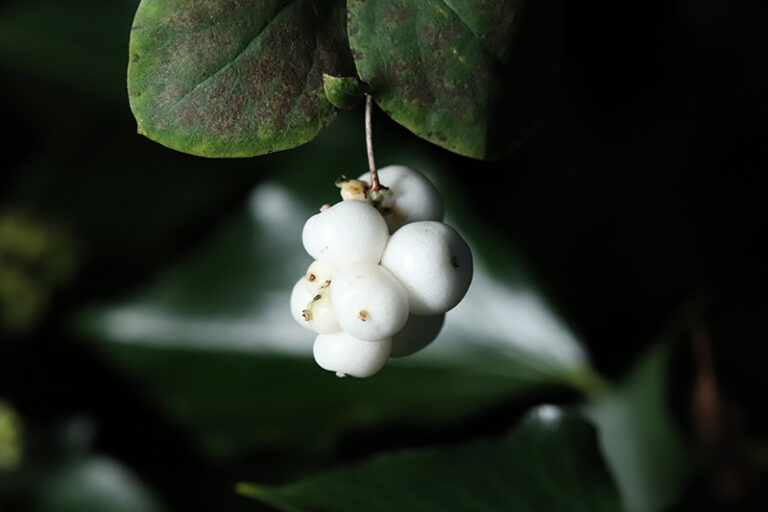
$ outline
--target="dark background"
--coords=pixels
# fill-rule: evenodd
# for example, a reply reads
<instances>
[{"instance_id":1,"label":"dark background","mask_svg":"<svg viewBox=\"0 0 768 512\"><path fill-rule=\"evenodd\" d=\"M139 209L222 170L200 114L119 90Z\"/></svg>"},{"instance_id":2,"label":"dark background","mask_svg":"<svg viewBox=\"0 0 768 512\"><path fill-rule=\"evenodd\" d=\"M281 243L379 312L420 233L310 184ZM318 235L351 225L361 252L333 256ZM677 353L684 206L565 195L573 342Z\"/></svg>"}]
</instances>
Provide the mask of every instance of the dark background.
<instances>
[{"instance_id":1,"label":"dark background","mask_svg":"<svg viewBox=\"0 0 768 512\"><path fill-rule=\"evenodd\" d=\"M754 472L738 470L742 490L732 495L711 484L742 437L768 437L764 395L768 357L766 281L766 115L768 111L768 4L759 1L681 0L665 2L567 2L561 82L541 126L515 154L497 163L478 162L420 143L463 188L467 204L521 251L561 313L586 342L599 371L618 378L658 335L672 326L704 325L711 342L720 389L736 426L697 473L683 502L715 509L759 508L761 485ZM36 219L47 219L78 235L76 279L52 287L52 301L28 328L3 331L0 346L0 396L13 404L27 423L51 430L73 414L85 415L98 426L97 449L126 463L175 510L252 510L259 508L230 492L232 482L247 478L275 479L313 468L317 461L301 460L301 454L255 453L222 467L198 458L120 374L61 328L64 316L80 304L119 297L179 258L221 222L261 179L280 170L281 155L238 161L205 160L179 154L136 135L124 87L128 34L135 2L60 1L4 19L2 27L17 27L0 36L0 199L3 211L22 211ZM377 433L380 443L353 438L334 461L354 460L384 448L472 438L480 433L497 432L529 404L517 404L426 435L389 431ZM698 427L690 413L696 361L687 343L679 344L670 399L679 427L693 440ZM378 112L375 123L379 148L413 136ZM26 3L9 1L0 8L0 19ZM21 494L6 505L24 510L28 498ZM364 167L363 147L349 142ZM568 394L551 397L568 403ZM343 116L363 116L359 109ZM141 439L129 434L140 427Z\"/></svg>"}]
</instances>

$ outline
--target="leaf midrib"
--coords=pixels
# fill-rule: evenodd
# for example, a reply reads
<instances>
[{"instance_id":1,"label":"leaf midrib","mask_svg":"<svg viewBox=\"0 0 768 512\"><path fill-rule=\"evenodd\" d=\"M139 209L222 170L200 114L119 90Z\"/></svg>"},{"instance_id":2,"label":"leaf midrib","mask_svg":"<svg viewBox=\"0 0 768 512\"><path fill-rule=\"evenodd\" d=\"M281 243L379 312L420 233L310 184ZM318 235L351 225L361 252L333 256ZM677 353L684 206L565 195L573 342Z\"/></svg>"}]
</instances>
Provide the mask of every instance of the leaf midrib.
<instances>
[{"instance_id":1,"label":"leaf midrib","mask_svg":"<svg viewBox=\"0 0 768 512\"><path fill-rule=\"evenodd\" d=\"M301 0L289 0L284 6L280 8L270 20L260 29L258 33L254 35L236 55L217 70L197 84L166 110L166 114L174 111L179 105L185 101L200 88L226 70L243 56L253 44L257 42L268 28L291 7Z\"/></svg>"}]
</instances>

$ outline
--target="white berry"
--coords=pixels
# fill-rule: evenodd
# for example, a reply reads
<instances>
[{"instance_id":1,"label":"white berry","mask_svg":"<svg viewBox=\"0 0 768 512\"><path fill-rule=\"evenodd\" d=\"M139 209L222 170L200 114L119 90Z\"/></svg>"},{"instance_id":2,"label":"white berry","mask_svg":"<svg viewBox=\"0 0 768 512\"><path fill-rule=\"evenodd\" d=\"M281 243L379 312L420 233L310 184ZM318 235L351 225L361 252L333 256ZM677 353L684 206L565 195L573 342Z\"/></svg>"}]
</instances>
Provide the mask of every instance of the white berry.
<instances>
[{"instance_id":1,"label":"white berry","mask_svg":"<svg viewBox=\"0 0 768 512\"><path fill-rule=\"evenodd\" d=\"M411 315L402 330L393 336L391 357L401 357L410 355L424 348L432 342L438 335L445 321L445 314L440 315L422 316Z\"/></svg>"},{"instance_id":2,"label":"white berry","mask_svg":"<svg viewBox=\"0 0 768 512\"><path fill-rule=\"evenodd\" d=\"M292 290L290 301L290 309L293 317L301 326L311 330L312 329L305 317L304 313L314 296L306 287L304 283L305 279L303 277L297 281Z\"/></svg>"},{"instance_id":3,"label":"white berry","mask_svg":"<svg viewBox=\"0 0 768 512\"><path fill-rule=\"evenodd\" d=\"M363 201L342 201L308 219L303 228L302 239L305 249L314 259L323 261L334 267L339 268L358 263L378 263L388 239L389 231L385 220L375 208Z\"/></svg>"},{"instance_id":4,"label":"white berry","mask_svg":"<svg viewBox=\"0 0 768 512\"><path fill-rule=\"evenodd\" d=\"M421 221L405 225L392 235L382 257L381 265L394 274L403 285L408 293L410 313L420 315L434 315L444 313L458 304L466 293L472 278L473 268L471 251L466 243L454 229L440 222L430 221Z\"/></svg>"},{"instance_id":5,"label":"white berry","mask_svg":"<svg viewBox=\"0 0 768 512\"><path fill-rule=\"evenodd\" d=\"M331 334L320 334L316 337L313 348L314 357L319 366L327 370L335 372L340 376L349 375L357 377L368 377L375 374L384 366L391 352L391 339L387 338L381 340L369 341L359 339L343 331Z\"/></svg>"},{"instance_id":6,"label":"white berry","mask_svg":"<svg viewBox=\"0 0 768 512\"><path fill-rule=\"evenodd\" d=\"M330 295L330 289L326 287L319 291L319 293L313 297L304 313L311 329L320 334L326 334L340 331L341 329L334 312Z\"/></svg>"},{"instance_id":7,"label":"white berry","mask_svg":"<svg viewBox=\"0 0 768 512\"><path fill-rule=\"evenodd\" d=\"M388 271L379 265L365 264L357 264L342 269L337 272L331 284L331 296L337 319L343 330L356 337L366 340L375 340L389 337L401 330L408 318L408 296L401 283Z\"/></svg>"},{"instance_id":8,"label":"white berry","mask_svg":"<svg viewBox=\"0 0 768 512\"><path fill-rule=\"evenodd\" d=\"M320 290L329 286L337 268L335 268L323 261L314 261L309 267L306 272L303 281L308 291L313 294L313 296L320 292Z\"/></svg>"},{"instance_id":9,"label":"white berry","mask_svg":"<svg viewBox=\"0 0 768 512\"><path fill-rule=\"evenodd\" d=\"M417 221L428 220L442 221L444 213L444 207L439 193L431 182L424 176L418 172L408 167L399 165L391 165L378 170L379 181L391 191L395 202L380 209L392 233L405 224ZM365 180L369 179L368 174L362 174L359 179Z\"/></svg>"}]
</instances>

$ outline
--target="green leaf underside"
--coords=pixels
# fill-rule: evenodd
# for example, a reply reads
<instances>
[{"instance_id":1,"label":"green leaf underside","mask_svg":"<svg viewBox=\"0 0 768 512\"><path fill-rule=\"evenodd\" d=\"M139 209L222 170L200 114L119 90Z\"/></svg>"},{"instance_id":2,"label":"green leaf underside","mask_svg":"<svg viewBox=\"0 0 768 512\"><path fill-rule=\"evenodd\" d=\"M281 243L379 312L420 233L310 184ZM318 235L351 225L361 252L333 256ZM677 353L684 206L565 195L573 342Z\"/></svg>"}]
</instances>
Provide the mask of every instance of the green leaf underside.
<instances>
[{"instance_id":1,"label":"green leaf underside","mask_svg":"<svg viewBox=\"0 0 768 512\"><path fill-rule=\"evenodd\" d=\"M627 510L652 512L666 510L672 505L688 473L685 448L667 409L667 372L669 367L670 351L668 345L658 345L644 357L626 380L614 390L599 398L587 408L587 413L597 427L601 449L622 494Z\"/></svg>"},{"instance_id":2,"label":"green leaf underside","mask_svg":"<svg viewBox=\"0 0 768 512\"><path fill-rule=\"evenodd\" d=\"M344 28L344 6L340 1L284 0L143 0L138 8L132 29L129 53L128 88L131 107L137 120L139 133L179 151L210 157L246 157L292 148L310 140L336 117L336 111L324 96L322 74L349 75L351 71Z\"/></svg>"},{"instance_id":3,"label":"green leaf underside","mask_svg":"<svg viewBox=\"0 0 768 512\"><path fill-rule=\"evenodd\" d=\"M269 449L303 450L306 456L323 456L337 448L347 436L358 436L367 429L399 428L407 423L412 432L425 432L491 410L500 403L509 403L522 395L534 396L535 382L498 375L494 376L455 366L418 365L400 366L392 363L373 379L340 379L318 368L312 359L273 354L226 353L174 347L154 348L138 345L121 345L103 346L103 352L110 360L117 361L124 373L138 377L143 387L151 390L153 401L162 407L174 422L186 425L194 434L203 452L219 459L235 458L250 450Z\"/></svg>"},{"instance_id":4,"label":"green leaf underside","mask_svg":"<svg viewBox=\"0 0 768 512\"><path fill-rule=\"evenodd\" d=\"M238 491L285 511L435 511L551 511L618 512L621 508L618 495L599 457L592 429L573 413L551 406L541 406L528 415L508 436L500 440L477 442L448 448L409 451L383 455L357 465L316 475L290 485L275 487L245 484L238 485Z\"/></svg>"},{"instance_id":5,"label":"green leaf underside","mask_svg":"<svg viewBox=\"0 0 768 512\"><path fill-rule=\"evenodd\" d=\"M359 104L363 97L365 88L363 84L356 77L336 77L324 74L324 89L328 101L336 107L342 109L349 109Z\"/></svg>"},{"instance_id":6,"label":"green leaf underside","mask_svg":"<svg viewBox=\"0 0 768 512\"><path fill-rule=\"evenodd\" d=\"M466 156L492 160L508 154L530 130L541 113L543 103L552 87L559 50L559 13L557 0L348 0L348 35L359 77L368 84L376 101L393 119L421 137L447 149Z\"/></svg>"},{"instance_id":7,"label":"green leaf underside","mask_svg":"<svg viewBox=\"0 0 768 512\"><path fill-rule=\"evenodd\" d=\"M290 289L312 261L301 248L301 225L322 204L339 198L331 179L342 172L356 177L365 166L363 152L356 158L343 149L361 128L357 119L345 116L310 144L281 156L281 173L257 187L241 210L185 256L123 300L79 312L80 334L88 338L141 387L174 423L186 425L205 453L224 458L258 447L299 447L313 453L328 453L350 433L407 424L410 432L437 429L552 390L587 386L591 371L586 355L576 339L548 305L519 258L476 218L455 184L436 182L444 194L450 223L466 236L475 256L475 277L465 300L447 315L445 327L436 341L418 354L389 362L380 373L369 379L340 379L318 367L312 357L313 333L297 325L288 312ZM397 154L381 153L381 161L409 162L435 177L433 164L414 142L397 145Z\"/></svg>"}]
</instances>

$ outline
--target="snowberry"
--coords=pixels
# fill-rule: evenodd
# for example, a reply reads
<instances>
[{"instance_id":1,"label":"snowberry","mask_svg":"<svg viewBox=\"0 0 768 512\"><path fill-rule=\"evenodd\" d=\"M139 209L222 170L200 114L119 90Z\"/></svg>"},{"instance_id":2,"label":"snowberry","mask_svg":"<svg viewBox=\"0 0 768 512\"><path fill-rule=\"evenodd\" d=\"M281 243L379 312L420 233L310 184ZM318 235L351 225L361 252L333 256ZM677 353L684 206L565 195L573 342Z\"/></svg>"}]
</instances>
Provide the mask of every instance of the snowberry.
<instances>
[{"instance_id":1,"label":"snowberry","mask_svg":"<svg viewBox=\"0 0 768 512\"><path fill-rule=\"evenodd\" d=\"M444 313L458 304L465 294L471 281L473 269L471 252L467 244L454 229L440 222L430 221L420 221L405 225L392 235L382 256L381 265L395 275L408 292L410 313L420 315L434 315Z\"/></svg>"},{"instance_id":2,"label":"snowberry","mask_svg":"<svg viewBox=\"0 0 768 512\"><path fill-rule=\"evenodd\" d=\"M398 165L392 165L378 170L379 179L389 190L382 190L382 202L378 207L385 219L392 233L405 224L417 221L428 220L442 221L444 213L444 208L440 195L434 186L426 177L409 167ZM368 175L364 174L358 180L366 180Z\"/></svg>"},{"instance_id":3,"label":"snowberry","mask_svg":"<svg viewBox=\"0 0 768 512\"><path fill-rule=\"evenodd\" d=\"M309 267L306 272L303 281L307 290L314 295L320 292L320 290L329 286L336 270L334 267L323 261L314 261Z\"/></svg>"},{"instance_id":4,"label":"snowberry","mask_svg":"<svg viewBox=\"0 0 768 512\"><path fill-rule=\"evenodd\" d=\"M342 330L335 315L330 296L330 289L326 287L320 290L318 294L314 296L303 313L305 319L308 323L311 329L320 334L326 334L336 332Z\"/></svg>"},{"instance_id":5,"label":"snowberry","mask_svg":"<svg viewBox=\"0 0 768 512\"><path fill-rule=\"evenodd\" d=\"M408 318L408 296L402 284L388 271L379 265L371 264L358 264L342 268L335 274L330 287L331 297L337 320L342 329L351 335L364 340L375 340L389 337L398 332L405 324Z\"/></svg>"},{"instance_id":6,"label":"snowberry","mask_svg":"<svg viewBox=\"0 0 768 512\"><path fill-rule=\"evenodd\" d=\"M320 334L316 337L313 348L314 357L319 366L327 370L335 372L340 376L349 375L357 377L368 377L378 372L384 366L391 352L391 338L386 338L381 340L369 341L359 339L343 331L330 334Z\"/></svg>"},{"instance_id":7,"label":"snowberry","mask_svg":"<svg viewBox=\"0 0 768 512\"><path fill-rule=\"evenodd\" d=\"M308 290L307 289L304 283L304 278L297 281L292 290L290 301L290 308L293 318L303 327L312 330L312 328L304 317L304 312L315 295Z\"/></svg>"},{"instance_id":8,"label":"snowberry","mask_svg":"<svg viewBox=\"0 0 768 512\"><path fill-rule=\"evenodd\" d=\"M326 262L332 267L339 268L358 263L378 263L380 259L389 234L386 222L375 208L363 201L342 201L308 219L303 228L302 239L305 249L314 259Z\"/></svg>"},{"instance_id":9,"label":"snowberry","mask_svg":"<svg viewBox=\"0 0 768 512\"><path fill-rule=\"evenodd\" d=\"M438 335L445 321L445 314L440 315L422 316L411 315L402 330L393 336L392 341L392 346L391 357L401 357L410 355L424 348L432 342Z\"/></svg>"}]
</instances>

